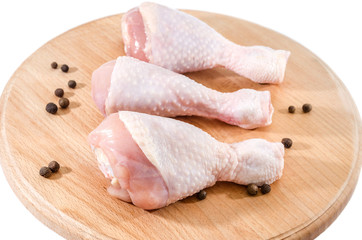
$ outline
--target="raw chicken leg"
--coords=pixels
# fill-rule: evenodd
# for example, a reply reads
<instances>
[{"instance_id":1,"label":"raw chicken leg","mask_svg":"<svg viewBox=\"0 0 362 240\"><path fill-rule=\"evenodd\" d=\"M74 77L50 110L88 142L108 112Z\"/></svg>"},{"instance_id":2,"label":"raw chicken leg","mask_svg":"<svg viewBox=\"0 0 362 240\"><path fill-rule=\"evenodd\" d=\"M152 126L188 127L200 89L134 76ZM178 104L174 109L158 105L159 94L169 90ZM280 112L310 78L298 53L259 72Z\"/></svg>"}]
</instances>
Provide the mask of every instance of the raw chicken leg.
<instances>
[{"instance_id":1,"label":"raw chicken leg","mask_svg":"<svg viewBox=\"0 0 362 240\"><path fill-rule=\"evenodd\" d=\"M120 110L127 110L147 113L155 115L166 116L170 117L184 115L195 115L218 119L227 123L250 129L271 124L273 111L269 91L257 91L250 89L244 89L230 93L223 93L207 88L200 84L182 75L152 64L147 63L131 57L124 56L103 65L93 73L92 80L92 95L96 104L103 114L108 114L116 112Z\"/></svg>"},{"instance_id":2,"label":"raw chicken leg","mask_svg":"<svg viewBox=\"0 0 362 240\"><path fill-rule=\"evenodd\" d=\"M123 16L122 21L122 33L126 54L180 73L195 71L211 68L217 65L221 65L231 70L256 82L263 83L280 83L283 81L286 65L290 52L282 50L274 50L268 47L260 46L254 46L246 47L238 45L226 39L205 23L194 17L183 12L176 10L154 3L142 3L139 7L132 9Z\"/></svg>"},{"instance_id":3,"label":"raw chicken leg","mask_svg":"<svg viewBox=\"0 0 362 240\"><path fill-rule=\"evenodd\" d=\"M252 139L241 142L230 144L219 142L202 130L189 124L174 119L134 112L123 111L109 115L87 138L98 159L99 167L107 178L111 179L111 185L108 189L110 194L144 209L157 209L168 205L193 194L205 188L213 185L218 181L229 181L245 185L251 183L260 185L264 183L269 184L281 178L284 165L284 146L280 143L272 143L262 139Z\"/></svg>"}]
</instances>

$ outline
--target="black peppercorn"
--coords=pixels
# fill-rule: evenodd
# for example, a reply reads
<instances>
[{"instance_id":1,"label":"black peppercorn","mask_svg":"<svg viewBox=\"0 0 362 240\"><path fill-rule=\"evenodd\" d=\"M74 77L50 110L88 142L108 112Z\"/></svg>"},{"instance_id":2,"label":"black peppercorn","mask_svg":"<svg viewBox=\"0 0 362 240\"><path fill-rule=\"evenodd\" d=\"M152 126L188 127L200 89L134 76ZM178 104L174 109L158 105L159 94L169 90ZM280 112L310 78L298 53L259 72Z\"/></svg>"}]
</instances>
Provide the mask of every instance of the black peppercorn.
<instances>
[{"instance_id":1,"label":"black peppercorn","mask_svg":"<svg viewBox=\"0 0 362 240\"><path fill-rule=\"evenodd\" d=\"M77 84L75 80L69 80L68 82L68 86L71 88L75 88Z\"/></svg>"},{"instance_id":2,"label":"black peppercorn","mask_svg":"<svg viewBox=\"0 0 362 240\"><path fill-rule=\"evenodd\" d=\"M261 187L261 192L262 194L266 194L270 192L271 190L271 188L269 184L263 184Z\"/></svg>"},{"instance_id":3,"label":"black peppercorn","mask_svg":"<svg viewBox=\"0 0 362 240\"><path fill-rule=\"evenodd\" d=\"M69 105L69 100L66 98L60 98L59 100L59 104L61 108L67 108Z\"/></svg>"},{"instance_id":4,"label":"black peppercorn","mask_svg":"<svg viewBox=\"0 0 362 240\"><path fill-rule=\"evenodd\" d=\"M46 178L50 177L52 173L51 169L47 167L42 167L39 172L40 175Z\"/></svg>"},{"instance_id":5,"label":"black peppercorn","mask_svg":"<svg viewBox=\"0 0 362 240\"><path fill-rule=\"evenodd\" d=\"M204 200L206 198L207 194L208 193L204 190L202 190L196 194L196 197L200 200Z\"/></svg>"},{"instance_id":6,"label":"black peppercorn","mask_svg":"<svg viewBox=\"0 0 362 240\"><path fill-rule=\"evenodd\" d=\"M48 166L48 167L51 171L52 172L54 173L58 171L60 167L59 163L55 161L51 161Z\"/></svg>"},{"instance_id":7,"label":"black peppercorn","mask_svg":"<svg viewBox=\"0 0 362 240\"><path fill-rule=\"evenodd\" d=\"M311 111L312 109L312 105L308 103L307 103L303 105L302 108L304 113L307 113Z\"/></svg>"},{"instance_id":8,"label":"black peppercorn","mask_svg":"<svg viewBox=\"0 0 362 240\"><path fill-rule=\"evenodd\" d=\"M294 106L289 106L288 109L289 114L290 113L294 113L296 109Z\"/></svg>"},{"instance_id":9,"label":"black peppercorn","mask_svg":"<svg viewBox=\"0 0 362 240\"><path fill-rule=\"evenodd\" d=\"M52 103L48 103L46 106L46 110L48 113L55 114L57 112L58 108L56 104Z\"/></svg>"},{"instance_id":10,"label":"black peppercorn","mask_svg":"<svg viewBox=\"0 0 362 240\"><path fill-rule=\"evenodd\" d=\"M286 148L290 148L291 147L293 143L291 139L289 138L283 138L281 142L284 146Z\"/></svg>"},{"instance_id":11,"label":"black peppercorn","mask_svg":"<svg viewBox=\"0 0 362 240\"><path fill-rule=\"evenodd\" d=\"M58 65L56 62L52 62L51 65L52 68L55 69L59 66Z\"/></svg>"},{"instance_id":12,"label":"black peppercorn","mask_svg":"<svg viewBox=\"0 0 362 240\"><path fill-rule=\"evenodd\" d=\"M57 88L54 93L57 97L63 97L64 93L64 90L61 88Z\"/></svg>"},{"instance_id":13,"label":"black peppercorn","mask_svg":"<svg viewBox=\"0 0 362 240\"><path fill-rule=\"evenodd\" d=\"M61 70L64 72L68 72L69 70L69 66L65 64L64 63L61 67Z\"/></svg>"},{"instance_id":14,"label":"black peppercorn","mask_svg":"<svg viewBox=\"0 0 362 240\"><path fill-rule=\"evenodd\" d=\"M249 184L247 187L247 191L249 195L256 195L258 191L258 186L255 184Z\"/></svg>"}]
</instances>

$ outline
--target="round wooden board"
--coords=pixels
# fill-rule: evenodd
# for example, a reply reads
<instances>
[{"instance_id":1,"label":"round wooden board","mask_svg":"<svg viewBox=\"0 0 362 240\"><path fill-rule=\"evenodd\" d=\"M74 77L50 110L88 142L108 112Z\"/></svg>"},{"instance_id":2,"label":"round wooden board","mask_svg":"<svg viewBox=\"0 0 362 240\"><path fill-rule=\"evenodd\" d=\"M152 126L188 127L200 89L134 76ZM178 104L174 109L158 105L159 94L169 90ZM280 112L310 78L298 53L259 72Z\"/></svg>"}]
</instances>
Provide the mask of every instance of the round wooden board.
<instances>
[{"instance_id":1,"label":"round wooden board","mask_svg":"<svg viewBox=\"0 0 362 240\"><path fill-rule=\"evenodd\" d=\"M91 87L90 80L93 70L105 62L124 54L120 25L121 15L111 16L88 23L73 29L48 42L27 59L14 74L8 83L1 98L1 164L10 185L24 205L45 224L66 238L74 239L225 239L314 238L327 228L343 209L353 192L361 166L361 123L357 109L343 84L321 60L301 45L282 35L246 21L222 15L196 11L185 11L206 22L227 38L241 45L265 45L277 49L287 49L292 53L287 66L285 81L279 85L259 85L222 68L218 68L187 74L190 78L211 88L225 92L246 88L271 91L275 111L272 126L252 130L245 130L216 121L197 117L183 117L179 119L193 124L203 129L220 141L234 142L257 137L279 142L283 137L291 137L294 142L292 149L286 149L284 174L282 179L272 184L272 192L266 195L248 196L244 187L231 183L218 183L207 190L207 200L197 201L195 197L190 197L162 209L151 211L146 211L111 197L105 189L109 184L98 169L96 160L86 140L87 135L104 119L93 104L90 94ZM71 103L68 109L59 111L55 116L45 112L45 103L58 100L53 93L57 87L63 87ZM60 172L47 179L39 177L38 170L52 160L56 160L62 165ZM69 64L71 70L67 73L49 68L52 61ZM307 114L302 113L301 106L307 102L312 103L313 111ZM76 89L69 89L66 82L74 78L78 83ZM294 105L298 108L295 114L286 113L289 105Z\"/></svg>"}]
</instances>

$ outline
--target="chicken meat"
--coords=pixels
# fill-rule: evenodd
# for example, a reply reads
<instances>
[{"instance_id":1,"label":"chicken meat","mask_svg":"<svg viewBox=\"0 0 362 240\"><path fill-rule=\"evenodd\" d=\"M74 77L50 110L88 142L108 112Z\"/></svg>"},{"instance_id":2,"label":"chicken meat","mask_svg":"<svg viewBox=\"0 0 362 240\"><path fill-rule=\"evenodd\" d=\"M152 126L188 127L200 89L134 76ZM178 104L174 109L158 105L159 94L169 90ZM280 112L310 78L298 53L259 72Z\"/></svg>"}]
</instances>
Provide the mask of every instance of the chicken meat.
<instances>
[{"instance_id":1,"label":"chicken meat","mask_svg":"<svg viewBox=\"0 0 362 240\"><path fill-rule=\"evenodd\" d=\"M272 121L273 108L269 91L258 91L250 89L243 89L229 93L223 93L206 87L182 75L152 64L141 61L131 57L123 56L114 61L106 63L94 71L92 78L92 96L97 106L104 115L108 115L115 112L123 110L134 111L163 116L172 117L177 116L196 115L211 118L218 119L227 123L247 129L252 129L269 125Z\"/></svg>"},{"instance_id":2,"label":"chicken meat","mask_svg":"<svg viewBox=\"0 0 362 240\"><path fill-rule=\"evenodd\" d=\"M275 50L269 47L263 46L242 46L232 42L225 38L208 25L195 17L183 12L154 3L146 2L124 14L121 21L122 35L126 54L135 58L155 64L179 73L189 72L212 68L218 65L224 66L240 75L259 83L272 83L277 84L283 82L287 62L290 52L283 50Z\"/></svg>"},{"instance_id":3,"label":"chicken meat","mask_svg":"<svg viewBox=\"0 0 362 240\"><path fill-rule=\"evenodd\" d=\"M252 183L259 185L266 183L270 184L281 177L284 165L284 146L279 142L274 143L261 139L253 139L231 144L219 142L207 133L192 125L175 119L141 113L125 111L121 111L110 115L88 136L88 140L95 154L102 172L111 182L108 191L111 195L144 209L156 209L161 208L193 194L207 187L214 185L218 181L228 181L244 185Z\"/></svg>"}]
</instances>

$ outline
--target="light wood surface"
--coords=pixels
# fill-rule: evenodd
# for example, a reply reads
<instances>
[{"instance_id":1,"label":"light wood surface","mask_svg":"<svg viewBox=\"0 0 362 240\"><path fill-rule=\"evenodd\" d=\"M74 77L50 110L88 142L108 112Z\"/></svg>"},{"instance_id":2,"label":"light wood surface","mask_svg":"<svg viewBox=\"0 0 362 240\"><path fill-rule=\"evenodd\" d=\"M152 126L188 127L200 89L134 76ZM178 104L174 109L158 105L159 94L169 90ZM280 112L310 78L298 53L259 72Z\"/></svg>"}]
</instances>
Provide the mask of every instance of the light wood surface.
<instances>
[{"instance_id":1,"label":"light wood surface","mask_svg":"<svg viewBox=\"0 0 362 240\"><path fill-rule=\"evenodd\" d=\"M86 141L87 136L103 119L90 98L90 78L93 70L105 62L124 54L120 28L120 14L88 23L71 30L50 41L38 50L23 63L8 82L1 99L1 129L0 146L2 167L10 185L23 204L37 217L48 226L68 239L223 239L314 238L333 222L348 201L355 187L361 166L361 122L356 108L349 94L339 79L319 58L299 44L286 37L257 25L227 16L197 11L187 11L210 25L230 40L243 45L266 45L276 49L286 49L292 52L287 67L285 81L280 85L259 85L222 68L190 73L186 75L210 88L226 92L247 88L271 91L275 111L272 126L251 130L245 130L216 121L195 117L183 117L179 119L189 122L203 129L220 141L234 142L256 137L264 138L270 141L279 141L284 137L293 138L293 148L286 150L284 176L273 184L271 193L254 197L248 196L245 187L230 183L219 183L207 190L208 196L204 201L197 201L195 197L190 197L162 209L153 211L146 211L111 197L105 190L109 183L98 169L96 160ZM59 111L55 116L45 112L45 103L58 100L53 93L57 87L63 87L71 103L68 109ZM57 160L62 166L60 172L46 180L38 175L39 168L53 160ZM49 68L52 61L69 64L71 70L67 73ZM313 104L313 111L307 114L302 113L301 106L307 102ZM69 89L66 82L74 78L78 83L77 89ZM296 114L288 114L287 109L290 104L297 107Z\"/></svg>"}]
</instances>

